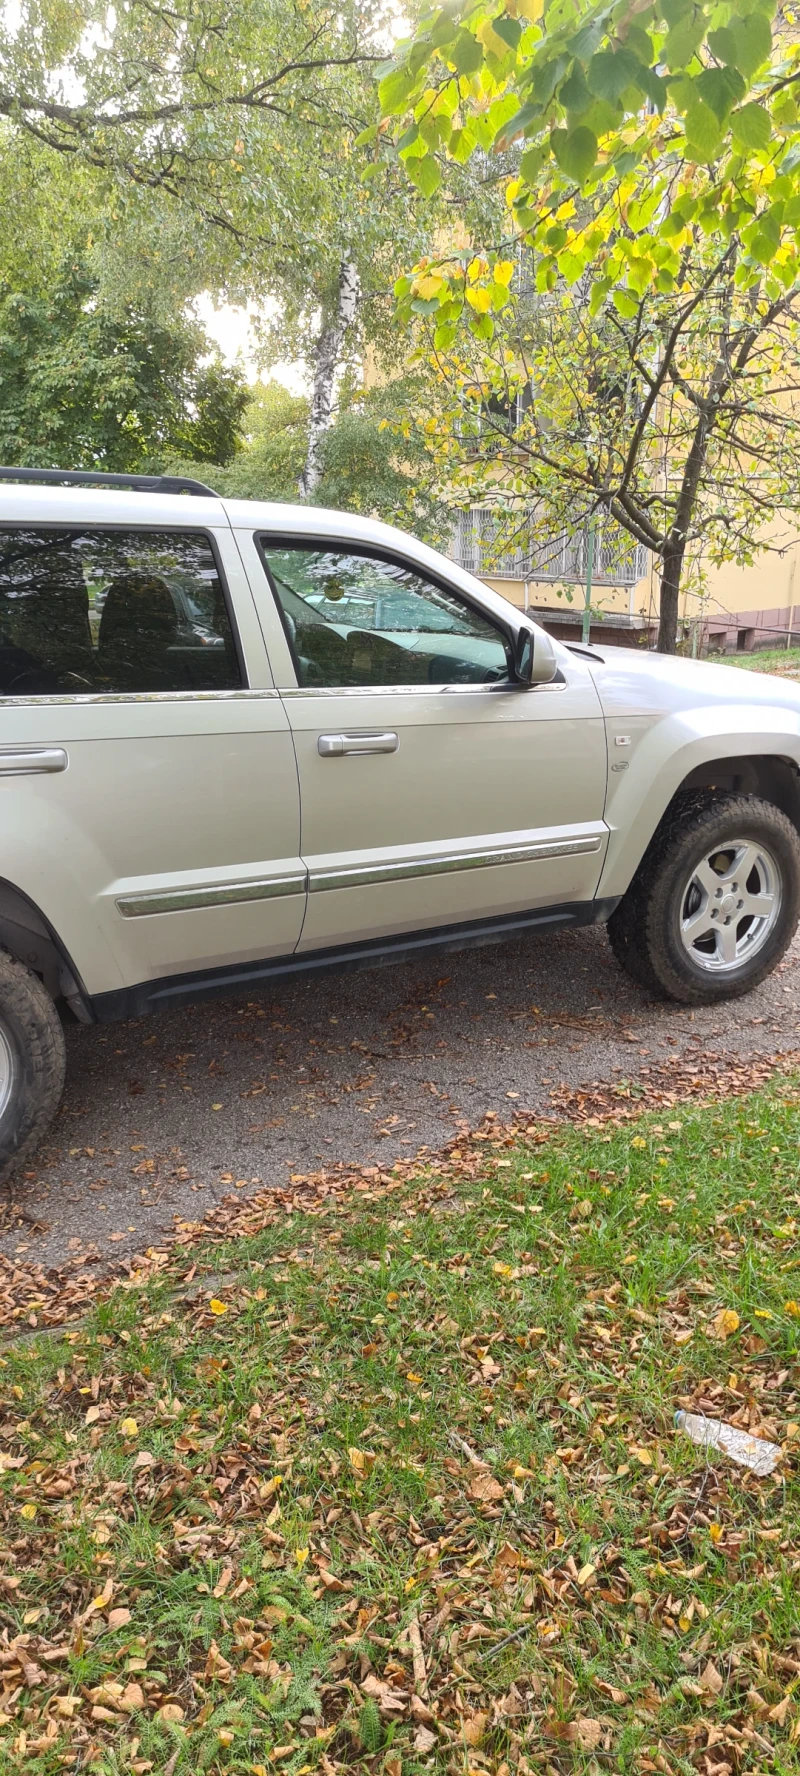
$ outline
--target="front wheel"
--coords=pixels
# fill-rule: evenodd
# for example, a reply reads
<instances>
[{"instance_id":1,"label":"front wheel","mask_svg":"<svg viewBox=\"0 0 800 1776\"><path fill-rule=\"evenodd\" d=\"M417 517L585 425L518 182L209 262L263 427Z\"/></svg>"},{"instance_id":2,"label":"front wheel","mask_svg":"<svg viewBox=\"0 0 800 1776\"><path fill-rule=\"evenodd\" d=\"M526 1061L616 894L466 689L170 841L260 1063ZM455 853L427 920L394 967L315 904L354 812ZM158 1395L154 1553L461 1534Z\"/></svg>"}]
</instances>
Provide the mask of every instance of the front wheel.
<instances>
[{"instance_id":1,"label":"front wheel","mask_svg":"<svg viewBox=\"0 0 800 1776\"><path fill-rule=\"evenodd\" d=\"M9 953L0 950L0 1182L10 1175L42 1140L58 1109L64 1082L65 1052L63 1029L55 1005L38 977Z\"/></svg>"},{"instance_id":2,"label":"front wheel","mask_svg":"<svg viewBox=\"0 0 800 1776\"><path fill-rule=\"evenodd\" d=\"M709 796L676 805L662 824L630 888L609 922L609 936L616 958L637 983L663 995L688 1004L712 1003L747 993L772 971L792 940L800 915L800 837L788 817L772 804L747 795Z\"/></svg>"}]
</instances>

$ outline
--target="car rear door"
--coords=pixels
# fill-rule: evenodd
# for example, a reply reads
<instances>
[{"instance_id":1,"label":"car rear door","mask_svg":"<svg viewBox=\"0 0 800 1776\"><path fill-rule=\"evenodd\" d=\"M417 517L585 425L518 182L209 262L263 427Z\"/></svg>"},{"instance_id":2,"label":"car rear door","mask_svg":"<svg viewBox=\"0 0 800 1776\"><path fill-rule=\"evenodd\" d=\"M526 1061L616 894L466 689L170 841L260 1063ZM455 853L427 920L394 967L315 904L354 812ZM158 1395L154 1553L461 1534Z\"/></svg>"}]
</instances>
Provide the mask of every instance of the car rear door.
<instances>
[{"instance_id":1,"label":"car rear door","mask_svg":"<svg viewBox=\"0 0 800 1776\"><path fill-rule=\"evenodd\" d=\"M98 496L20 492L19 507L29 504L30 514L0 525L0 789L5 844L2 874L39 906L70 953L91 994L111 993L143 981L232 969L249 960L293 951L303 925L306 873L299 854L299 792L294 750L286 711L273 683L246 576L221 507L214 501L102 496L109 521L97 522Z\"/></svg>"}]
</instances>

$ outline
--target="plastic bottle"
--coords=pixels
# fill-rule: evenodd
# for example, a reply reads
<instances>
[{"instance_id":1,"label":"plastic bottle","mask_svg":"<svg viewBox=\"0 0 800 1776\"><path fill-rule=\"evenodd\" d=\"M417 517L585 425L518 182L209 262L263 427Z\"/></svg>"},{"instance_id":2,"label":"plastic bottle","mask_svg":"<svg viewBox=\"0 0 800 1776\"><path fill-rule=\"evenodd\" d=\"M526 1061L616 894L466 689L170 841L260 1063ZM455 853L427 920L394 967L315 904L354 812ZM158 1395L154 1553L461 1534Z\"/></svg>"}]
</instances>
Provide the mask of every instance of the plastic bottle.
<instances>
[{"instance_id":1,"label":"plastic bottle","mask_svg":"<svg viewBox=\"0 0 800 1776\"><path fill-rule=\"evenodd\" d=\"M677 1410L674 1424L699 1446L711 1450L718 1450L740 1465L748 1468L761 1477L769 1475L775 1468L782 1455L781 1447L727 1422L709 1418L704 1415Z\"/></svg>"}]
</instances>

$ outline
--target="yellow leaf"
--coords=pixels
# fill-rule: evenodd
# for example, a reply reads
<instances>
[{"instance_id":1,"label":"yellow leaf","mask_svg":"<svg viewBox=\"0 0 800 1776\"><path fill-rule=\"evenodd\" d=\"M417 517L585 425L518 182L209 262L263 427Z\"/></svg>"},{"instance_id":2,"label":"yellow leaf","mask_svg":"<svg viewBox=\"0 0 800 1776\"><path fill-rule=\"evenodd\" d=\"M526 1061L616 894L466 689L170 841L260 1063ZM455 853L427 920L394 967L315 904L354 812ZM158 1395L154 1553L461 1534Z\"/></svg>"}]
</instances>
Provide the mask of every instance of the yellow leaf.
<instances>
[{"instance_id":1,"label":"yellow leaf","mask_svg":"<svg viewBox=\"0 0 800 1776\"><path fill-rule=\"evenodd\" d=\"M632 1138L631 1145L634 1148L639 1149L643 1149L646 1147L647 1143L645 1138L641 1136L636 1136Z\"/></svg>"},{"instance_id":2,"label":"yellow leaf","mask_svg":"<svg viewBox=\"0 0 800 1776\"><path fill-rule=\"evenodd\" d=\"M423 1379L420 1375L410 1372L408 1372L407 1377L408 1382L413 1385L418 1385L422 1383Z\"/></svg>"},{"instance_id":3,"label":"yellow leaf","mask_svg":"<svg viewBox=\"0 0 800 1776\"><path fill-rule=\"evenodd\" d=\"M493 1269L494 1274L505 1278L513 1277L513 1267L504 1262L494 1262Z\"/></svg>"},{"instance_id":4,"label":"yellow leaf","mask_svg":"<svg viewBox=\"0 0 800 1776\"><path fill-rule=\"evenodd\" d=\"M595 1565L590 1562L586 1562L580 1569L577 1576L577 1582L579 1586L584 1586L595 1573L596 1569Z\"/></svg>"},{"instance_id":5,"label":"yellow leaf","mask_svg":"<svg viewBox=\"0 0 800 1776\"><path fill-rule=\"evenodd\" d=\"M514 265L513 261L498 261L494 267L494 278L496 282L506 287L510 284L514 271Z\"/></svg>"},{"instance_id":6,"label":"yellow leaf","mask_svg":"<svg viewBox=\"0 0 800 1776\"><path fill-rule=\"evenodd\" d=\"M388 1305L393 1306L399 1301L400 1297L398 1291L389 1291L386 1296L386 1301Z\"/></svg>"},{"instance_id":7,"label":"yellow leaf","mask_svg":"<svg viewBox=\"0 0 800 1776\"><path fill-rule=\"evenodd\" d=\"M224 1315L228 1310L228 1305L217 1298L211 1298L209 1302L209 1307L212 1314L216 1316Z\"/></svg>"},{"instance_id":8,"label":"yellow leaf","mask_svg":"<svg viewBox=\"0 0 800 1776\"><path fill-rule=\"evenodd\" d=\"M121 1421L120 1426L120 1431L123 1436L128 1439L135 1439L138 1435L139 1429L137 1420L131 1416Z\"/></svg>"},{"instance_id":9,"label":"yellow leaf","mask_svg":"<svg viewBox=\"0 0 800 1776\"><path fill-rule=\"evenodd\" d=\"M800 1318L800 1305L796 1300L792 1299L785 1302L784 1307L786 1313L792 1317Z\"/></svg>"},{"instance_id":10,"label":"yellow leaf","mask_svg":"<svg viewBox=\"0 0 800 1776\"><path fill-rule=\"evenodd\" d=\"M491 300L490 291L485 286L469 288L466 293L466 300L475 311L480 314L485 314L489 309Z\"/></svg>"},{"instance_id":11,"label":"yellow leaf","mask_svg":"<svg viewBox=\"0 0 800 1776\"><path fill-rule=\"evenodd\" d=\"M32 1521L37 1516L37 1507L35 1503L26 1503L21 1508L20 1513L21 1517L27 1521Z\"/></svg>"},{"instance_id":12,"label":"yellow leaf","mask_svg":"<svg viewBox=\"0 0 800 1776\"><path fill-rule=\"evenodd\" d=\"M309 1555L309 1548L306 1547L295 1549L295 1561L298 1566L303 1566L307 1560Z\"/></svg>"},{"instance_id":13,"label":"yellow leaf","mask_svg":"<svg viewBox=\"0 0 800 1776\"><path fill-rule=\"evenodd\" d=\"M719 1342L725 1342L727 1338L737 1332L740 1326L740 1318L734 1309L723 1309L717 1315L710 1329L710 1335Z\"/></svg>"},{"instance_id":14,"label":"yellow leaf","mask_svg":"<svg viewBox=\"0 0 800 1776\"><path fill-rule=\"evenodd\" d=\"M638 1460L641 1465L648 1466L653 1466L653 1458L651 1453L646 1449L640 1446L633 1446L630 1451L631 1456Z\"/></svg>"},{"instance_id":15,"label":"yellow leaf","mask_svg":"<svg viewBox=\"0 0 800 1776\"><path fill-rule=\"evenodd\" d=\"M716 1522L712 1522L709 1527L710 1538L715 1545L721 1541L723 1534L723 1529L720 1523Z\"/></svg>"},{"instance_id":16,"label":"yellow leaf","mask_svg":"<svg viewBox=\"0 0 800 1776\"><path fill-rule=\"evenodd\" d=\"M374 1465L377 1458L376 1453L368 1450L362 1450L351 1446L348 1450L348 1455L351 1465L356 1473L363 1475L369 1474Z\"/></svg>"}]
</instances>

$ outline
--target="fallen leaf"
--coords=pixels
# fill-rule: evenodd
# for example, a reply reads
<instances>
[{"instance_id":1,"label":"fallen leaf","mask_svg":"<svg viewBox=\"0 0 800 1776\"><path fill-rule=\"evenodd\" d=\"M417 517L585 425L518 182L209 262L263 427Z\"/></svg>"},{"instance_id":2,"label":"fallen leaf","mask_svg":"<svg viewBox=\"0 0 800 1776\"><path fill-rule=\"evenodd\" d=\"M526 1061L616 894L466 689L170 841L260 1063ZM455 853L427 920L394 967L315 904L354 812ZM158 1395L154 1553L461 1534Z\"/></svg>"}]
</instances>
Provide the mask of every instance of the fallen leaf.
<instances>
[{"instance_id":1,"label":"fallen leaf","mask_svg":"<svg viewBox=\"0 0 800 1776\"><path fill-rule=\"evenodd\" d=\"M504 1489L495 1477L488 1471L481 1471L474 1474L469 1485L469 1493L472 1498L481 1502L490 1502L498 1500L504 1497Z\"/></svg>"},{"instance_id":2,"label":"fallen leaf","mask_svg":"<svg viewBox=\"0 0 800 1776\"><path fill-rule=\"evenodd\" d=\"M703 1690L713 1695L719 1695L723 1688L723 1680L720 1673L713 1662L709 1660L700 1676L700 1683Z\"/></svg>"},{"instance_id":3,"label":"fallen leaf","mask_svg":"<svg viewBox=\"0 0 800 1776\"><path fill-rule=\"evenodd\" d=\"M423 1755L429 1753L437 1743L436 1734L420 1723L416 1730L414 1738L414 1750Z\"/></svg>"},{"instance_id":4,"label":"fallen leaf","mask_svg":"<svg viewBox=\"0 0 800 1776\"><path fill-rule=\"evenodd\" d=\"M212 1297L209 1302L209 1308L211 1313L216 1316L224 1315L228 1310L227 1304L217 1298Z\"/></svg>"},{"instance_id":5,"label":"fallen leaf","mask_svg":"<svg viewBox=\"0 0 800 1776\"><path fill-rule=\"evenodd\" d=\"M119 1629L128 1625L132 1618L132 1613L130 1609L123 1607L117 1607L109 1612L107 1619L109 1629L113 1631Z\"/></svg>"},{"instance_id":6,"label":"fallen leaf","mask_svg":"<svg viewBox=\"0 0 800 1776\"><path fill-rule=\"evenodd\" d=\"M127 1417L121 1421L119 1428L122 1436L129 1440L135 1439L138 1435L139 1428L137 1420L132 1417Z\"/></svg>"},{"instance_id":7,"label":"fallen leaf","mask_svg":"<svg viewBox=\"0 0 800 1776\"><path fill-rule=\"evenodd\" d=\"M461 1721L461 1736L469 1746L477 1747L483 1739L489 1718L488 1713L476 1712Z\"/></svg>"},{"instance_id":8,"label":"fallen leaf","mask_svg":"<svg viewBox=\"0 0 800 1776\"><path fill-rule=\"evenodd\" d=\"M184 1720L184 1709L177 1703L171 1702L162 1705L157 1711L155 1718L166 1723L172 1722L176 1724Z\"/></svg>"},{"instance_id":9,"label":"fallen leaf","mask_svg":"<svg viewBox=\"0 0 800 1776\"><path fill-rule=\"evenodd\" d=\"M709 1336L719 1342L724 1342L732 1335L737 1332L740 1326L740 1318L734 1309L722 1309L716 1316L709 1329Z\"/></svg>"},{"instance_id":10,"label":"fallen leaf","mask_svg":"<svg viewBox=\"0 0 800 1776\"><path fill-rule=\"evenodd\" d=\"M353 1470L360 1475L368 1475L374 1466L377 1457L375 1452L350 1446L348 1450L348 1457Z\"/></svg>"}]
</instances>

